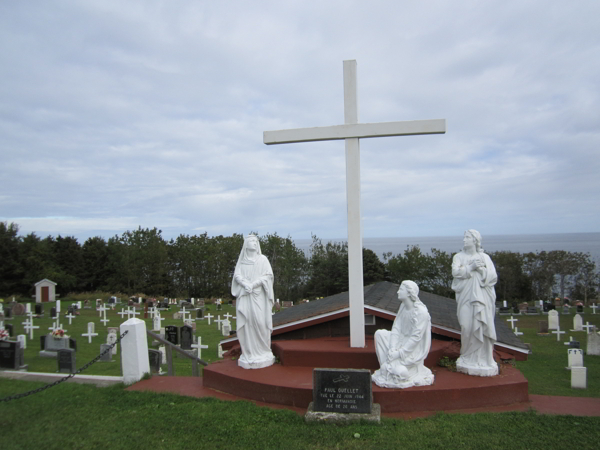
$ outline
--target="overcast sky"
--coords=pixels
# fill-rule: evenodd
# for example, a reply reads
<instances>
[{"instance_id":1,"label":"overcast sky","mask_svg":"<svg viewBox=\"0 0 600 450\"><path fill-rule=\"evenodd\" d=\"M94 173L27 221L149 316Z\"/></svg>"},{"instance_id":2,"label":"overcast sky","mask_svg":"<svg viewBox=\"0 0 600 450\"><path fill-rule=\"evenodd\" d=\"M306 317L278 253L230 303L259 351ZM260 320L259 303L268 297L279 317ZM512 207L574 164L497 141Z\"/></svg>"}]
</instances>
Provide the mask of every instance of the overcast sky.
<instances>
[{"instance_id":1,"label":"overcast sky","mask_svg":"<svg viewBox=\"0 0 600 450\"><path fill-rule=\"evenodd\" d=\"M540 1L268 1L108 0L36 1L0 1L0 220L20 224L20 234L75 236L82 244L89 236L110 237L138 227L160 228L166 238L187 234L276 233L295 238L342 238L347 235L344 141L264 146L262 131L342 124L343 117L343 60L356 59L358 64L359 121L363 123L445 118L447 134L360 140L363 230L364 237L460 236L466 228L476 228L484 235L600 231L600 1L561 2Z\"/></svg>"}]
</instances>

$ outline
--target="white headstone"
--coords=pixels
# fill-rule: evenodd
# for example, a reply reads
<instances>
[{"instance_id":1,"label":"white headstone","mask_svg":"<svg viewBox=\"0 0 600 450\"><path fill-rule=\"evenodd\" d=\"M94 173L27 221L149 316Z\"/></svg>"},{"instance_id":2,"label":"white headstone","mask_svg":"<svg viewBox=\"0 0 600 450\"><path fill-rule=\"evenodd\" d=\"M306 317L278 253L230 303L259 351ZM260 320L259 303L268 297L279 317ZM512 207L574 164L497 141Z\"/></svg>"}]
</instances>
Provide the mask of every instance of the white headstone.
<instances>
[{"instance_id":1,"label":"white headstone","mask_svg":"<svg viewBox=\"0 0 600 450\"><path fill-rule=\"evenodd\" d=\"M583 350L581 349L568 349L568 368L577 367L579 367L583 366Z\"/></svg>"},{"instance_id":2,"label":"white headstone","mask_svg":"<svg viewBox=\"0 0 600 450\"><path fill-rule=\"evenodd\" d=\"M112 329L114 330L109 330L106 343L110 345L117 342L118 337L117 334L116 330ZM113 354L111 355L117 355L117 349L118 345L115 345L112 349L111 353Z\"/></svg>"},{"instance_id":3,"label":"white headstone","mask_svg":"<svg viewBox=\"0 0 600 450\"><path fill-rule=\"evenodd\" d=\"M26 339L26 335L25 335L22 334L17 336L17 341L21 343L21 348L25 349L27 348Z\"/></svg>"},{"instance_id":4,"label":"white headstone","mask_svg":"<svg viewBox=\"0 0 600 450\"><path fill-rule=\"evenodd\" d=\"M559 328L559 315L557 311L555 310L550 310L548 313L548 327L551 331L553 329L555 330Z\"/></svg>"},{"instance_id":5,"label":"white headstone","mask_svg":"<svg viewBox=\"0 0 600 450\"><path fill-rule=\"evenodd\" d=\"M77 309L80 310L82 309L82 303L81 301L77 301Z\"/></svg>"},{"instance_id":6,"label":"white headstone","mask_svg":"<svg viewBox=\"0 0 600 450\"><path fill-rule=\"evenodd\" d=\"M593 330L587 336L587 343L586 354L589 355L600 356L600 334L599 334Z\"/></svg>"},{"instance_id":7,"label":"white headstone","mask_svg":"<svg viewBox=\"0 0 600 450\"><path fill-rule=\"evenodd\" d=\"M165 346L163 345L159 347L159 351L161 352L161 364L165 364L167 363L166 350Z\"/></svg>"},{"instance_id":8,"label":"white headstone","mask_svg":"<svg viewBox=\"0 0 600 450\"><path fill-rule=\"evenodd\" d=\"M127 385L139 381L146 373L150 373L146 328L145 321L136 318L128 319L128 320L120 325L120 332L121 336L126 330L128 332L121 341L121 354L123 381Z\"/></svg>"},{"instance_id":9,"label":"white headstone","mask_svg":"<svg viewBox=\"0 0 600 450\"><path fill-rule=\"evenodd\" d=\"M61 302L60 300L56 300L56 306L55 304L57 314L60 313L61 307Z\"/></svg>"},{"instance_id":10,"label":"white headstone","mask_svg":"<svg viewBox=\"0 0 600 450\"><path fill-rule=\"evenodd\" d=\"M355 60L343 61L344 95L344 125L264 132L264 144L276 144L345 139L346 159L346 184L348 239L348 264L350 327L350 346L356 348L365 348L364 303L362 247L362 232L360 202L360 156L359 139L373 137L446 133L446 120L430 120L403 122L371 123L359 123L357 91L357 65Z\"/></svg>"},{"instance_id":11,"label":"white headstone","mask_svg":"<svg viewBox=\"0 0 600 450\"><path fill-rule=\"evenodd\" d=\"M31 311L31 305L30 303L26 303L25 305L26 307L26 311L25 309L26 314L30 313Z\"/></svg>"},{"instance_id":12,"label":"white headstone","mask_svg":"<svg viewBox=\"0 0 600 450\"><path fill-rule=\"evenodd\" d=\"M571 367L571 388L587 389L587 367Z\"/></svg>"},{"instance_id":13,"label":"white headstone","mask_svg":"<svg viewBox=\"0 0 600 450\"><path fill-rule=\"evenodd\" d=\"M507 306L507 301L503 301L503 307L506 308Z\"/></svg>"},{"instance_id":14,"label":"white headstone","mask_svg":"<svg viewBox=\"0 0 600 450\"><path fill-rule=\"evenodd\" d=\"M225 319L222 324L222 335L225 336L229 336L231 331L231 322L227 319Z\"/></svg>"},{"instance_id":15,"label":"white headstone","mask_svg":"<svg viewBox=\"0 0 600 450\"><path fill-rule=\"evenodd\" d=\"M576 314L573 319L573 326L574 328L570 331L583 331L583 320L581 315L577 314Z\"/></svg>"},{"instance_id":16,"label":"white headstone","mask_svg":"<svg viewBox=\"0 0 600 450\"><path fill-rule=\"evenodd\" d=\"M153 331L159 331L161 327L161 321L159 316L155 316L153 320Z\"/></svg>"}]
</instances>

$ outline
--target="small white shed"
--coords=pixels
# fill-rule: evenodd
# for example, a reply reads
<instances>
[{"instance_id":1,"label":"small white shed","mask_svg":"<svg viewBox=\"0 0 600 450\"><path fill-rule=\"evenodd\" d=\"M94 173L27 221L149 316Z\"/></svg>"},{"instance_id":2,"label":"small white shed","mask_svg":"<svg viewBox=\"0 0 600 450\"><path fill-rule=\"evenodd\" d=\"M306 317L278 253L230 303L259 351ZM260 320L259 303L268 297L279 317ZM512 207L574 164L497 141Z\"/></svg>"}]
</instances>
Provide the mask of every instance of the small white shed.
<instances>
[{"instance_id":1,"label":"small white shed","mask_svg":"<svg viewBox=\"0 0 600 450\"><path fill-rule=\"evenodd\" d=\"M55 288L57 283L47 279L43 279L35 284L36 294L36 303L49 302L54 302L56 299Z\"/></svg>"}]
</instances>

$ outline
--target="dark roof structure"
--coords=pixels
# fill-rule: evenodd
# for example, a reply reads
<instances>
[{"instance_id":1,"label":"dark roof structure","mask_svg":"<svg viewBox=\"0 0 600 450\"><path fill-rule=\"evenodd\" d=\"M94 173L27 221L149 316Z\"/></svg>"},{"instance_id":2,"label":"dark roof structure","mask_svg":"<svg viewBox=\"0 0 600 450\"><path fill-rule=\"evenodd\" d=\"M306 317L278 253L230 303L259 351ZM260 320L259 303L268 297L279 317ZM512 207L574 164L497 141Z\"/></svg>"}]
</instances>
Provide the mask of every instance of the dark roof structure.
<instances>
[{"instance_id":1,"label":"dark roof structure","mask_svg":"<svg viewBox=\"0 0 600 450\"><path fill-rule=\"evenodd\" d=\"M290 308L284 309L273 316L273 335L279 335L288 331L311 326L316 323L337 319L349 315L349 292L344 292L332 296L306 303L301 303ZM432 320L432 333L449 337L460 340L460 327L457 316L456 300L422 291L420 291L419 298L427 307ZM397 297L398 285L385 281L364 287L364 305L365 313L393 321L400 306L400 302ZM496 345L508 351L529 354L527 346L517 337L501 318L496 315L495 320L497 339ZM221 342L227 343L238 339L232 337Z\"/></svg>"}]
</instances>

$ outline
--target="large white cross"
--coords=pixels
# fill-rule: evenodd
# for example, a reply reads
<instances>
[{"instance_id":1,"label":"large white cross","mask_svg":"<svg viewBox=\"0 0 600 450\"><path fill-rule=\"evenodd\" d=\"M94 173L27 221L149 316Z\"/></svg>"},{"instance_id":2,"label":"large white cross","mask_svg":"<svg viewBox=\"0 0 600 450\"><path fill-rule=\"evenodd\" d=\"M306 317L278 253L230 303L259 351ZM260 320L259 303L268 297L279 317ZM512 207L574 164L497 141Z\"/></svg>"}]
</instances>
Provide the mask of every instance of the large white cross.
<instances>
[{"instance_id":1,"label":"large white cross","mask_svg":"<svg viewBox=\"0 0 600 450\"><path fill-rule=\"evenodd\" d=\"M360 194L360 157L359 138L431 134L443 134L446 130L446 119L372 123L358 123L357 77L357 64L355 60L343 61L344 95L344 125L271 131L265 131L263 137L264 144L277 144L345 139L348 234L348 257L350 332L350 347L365 348L364 311L364 299Z\"/></svg>"}]
</instances>

